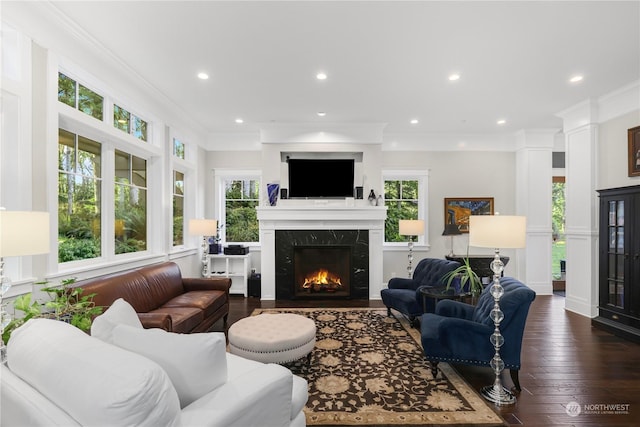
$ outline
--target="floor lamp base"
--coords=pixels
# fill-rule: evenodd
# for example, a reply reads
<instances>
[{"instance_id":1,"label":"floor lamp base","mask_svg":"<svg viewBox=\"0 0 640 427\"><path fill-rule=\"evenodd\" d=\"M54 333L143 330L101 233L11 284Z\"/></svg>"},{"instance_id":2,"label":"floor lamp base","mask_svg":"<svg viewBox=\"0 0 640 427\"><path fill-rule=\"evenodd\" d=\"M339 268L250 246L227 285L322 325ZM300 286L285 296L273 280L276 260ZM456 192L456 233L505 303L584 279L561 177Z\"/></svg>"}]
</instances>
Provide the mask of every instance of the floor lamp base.
<instances>
[{"instance_id":1,"label":"floor lamp base","mask_svg":"<svg viewBox=\"0 0 640 427\"><path fill-rule=\"evenodd\" d=\"M481 395L487 400L495 404L500 406L507 405L511 405L515 403L516 399L515 395L508 390L502 386L496 388L494 384L490 386L486 386L481 389Z\"/></svg>"}]
</instances>

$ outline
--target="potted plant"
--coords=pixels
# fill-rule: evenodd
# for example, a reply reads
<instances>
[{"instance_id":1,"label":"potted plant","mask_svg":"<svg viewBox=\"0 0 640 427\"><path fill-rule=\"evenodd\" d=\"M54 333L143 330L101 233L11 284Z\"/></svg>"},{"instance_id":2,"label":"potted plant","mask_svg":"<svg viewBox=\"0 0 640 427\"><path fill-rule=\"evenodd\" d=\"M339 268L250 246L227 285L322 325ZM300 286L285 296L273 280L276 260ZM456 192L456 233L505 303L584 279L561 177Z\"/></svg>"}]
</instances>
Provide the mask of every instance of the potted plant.
<instances>
[{"instance_id":1,"label":"potted plant","mask_svg":"<svg viewBox=\"0 0 640 427\"><path fill-rule=\"evenodd\" d=\"M463 263L455 269L445 274L443 278L446 282L446 288L447 290L453 285L456 292L461 292L466 289L467 289L474 299L482 292L483 288L482 282L478 275L471 268L468 256L462 259Z\"/></svg>"},{"instance_id":2,"label":"potted plant","mask_svg":"<svg viewBox=\"0 0 640 427\"><path fill-rule=\"evenodd\" d=\"M4 329L2 336L2 340L7 343L13 330L17 328L32 318L49 318L67 322L85 332L89 331L94 317L102 313L103 308L95 305L93 301L94 294L83 295L83 288L71 288L69 285L75 282L75 279L64 279L59 287L43 287L42 291L49 294L50 300L43 303L32 301L32 294L30 293L17 297L14 302L14 309L24 313L23 317L12 319ZM36 282L38 286L49 282Z\"/></svg>"}]
</instances>

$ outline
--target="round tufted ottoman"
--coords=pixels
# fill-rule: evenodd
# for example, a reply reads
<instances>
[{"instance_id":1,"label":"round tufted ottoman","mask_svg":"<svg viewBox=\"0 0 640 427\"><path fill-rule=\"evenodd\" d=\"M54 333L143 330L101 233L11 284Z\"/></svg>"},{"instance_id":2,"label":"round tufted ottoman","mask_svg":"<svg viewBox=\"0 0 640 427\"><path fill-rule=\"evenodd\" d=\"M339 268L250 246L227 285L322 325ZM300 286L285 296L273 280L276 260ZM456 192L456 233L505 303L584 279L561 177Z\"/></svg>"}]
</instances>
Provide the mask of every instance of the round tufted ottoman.
<instances>
[{"instance_id":1,"label":"round tufted ottoman","mask_svg":"<svg viewBox=\"0 0 640 427\"><path fill-rule=\"evenodd\" d=\"M303 316L289 313L265 313L244 318L232 324L228 330L229 352L249 359L266 363L283 363L296 360L305 356L309 356L315 345L316 333L316 327L313 320Z\"/></svg>"}]
</instances>

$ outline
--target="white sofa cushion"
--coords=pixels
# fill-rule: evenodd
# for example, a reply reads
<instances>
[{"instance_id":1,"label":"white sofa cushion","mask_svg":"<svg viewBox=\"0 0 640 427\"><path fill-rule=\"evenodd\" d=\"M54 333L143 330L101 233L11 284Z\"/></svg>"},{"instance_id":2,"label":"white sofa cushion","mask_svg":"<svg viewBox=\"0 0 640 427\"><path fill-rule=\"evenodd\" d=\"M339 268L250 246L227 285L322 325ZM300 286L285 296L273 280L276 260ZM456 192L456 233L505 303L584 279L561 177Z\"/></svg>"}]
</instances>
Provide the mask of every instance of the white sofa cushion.
<instances>
[{"instance_id":1,"label":"white sofa cushion","mask_svg":"<svg viewBox=\"0 0 640 427\"><path fill-rule=\"evenodd\" d=\"M289 426L291 422L291 411L292 375L291 371L282 366L274 364L265 364L248 360L247 361L255 364L253 369L234 375L234 379L212 391L183 409L182 414L182 423L186 426L211 427L248 427Z\"/></svg>"},{"instance_id":2,"label":"white sofa cushion","mask_svg":"<svg viewBox=\"0 0 640 427\"><path fill-rule=\"evenodd\" d=\"M128 302L121 298L119 298L102 314L96 317L93 321L91 327L91 335L109 343L113 342L112 334L115 327L120 324L125 324L142 330L143 326L134 308Z\"/></svg>"},{"instance_id":3,"label":"white sofa cushion","mask_svg":"<svg viewBox=\"0 0 640 427\"><path fill-rule=\"evenodd\" d=\"M32 319L13 332L7 348L8 367L11 371L72 416L80 425L108 425L171 426L180 424L180 408L177 394L166 373L158 364L141 356L110 345L98 339L89 336L75 327L63 322L47 319Z\"/></svg>"},{"instance_id":4,"label":"white sofa cushion","mask_svg":"<svg viewBox=\"0 0 640 427\"><path fill-rule=\"evenodd\" d=\"M177 391L181 404L183 408L227 381L226 342L224 334L216 332L204 333L182 334L173 333L160 329L140 329L126 325L117 325L113 331L113 344L146 357L158 363L167 373Z\"/></svg>"},{"instance_id":5,"label":"white sofa cushion","mask_svg":"<svg viewBox=\"0 0 640 427\"><path fill-rule=\"evenodd\" d=\"M261 371L265 365L264 363L251 360L229 353L227 355L227 362L229 382L234 382L239 378L248 375L258 376L262 375ZM293 379L291 402L291 419L295 419L297 415L303 411L308 399L308 381L298 375L292 375Z\"/></svg>"}]
</instances>

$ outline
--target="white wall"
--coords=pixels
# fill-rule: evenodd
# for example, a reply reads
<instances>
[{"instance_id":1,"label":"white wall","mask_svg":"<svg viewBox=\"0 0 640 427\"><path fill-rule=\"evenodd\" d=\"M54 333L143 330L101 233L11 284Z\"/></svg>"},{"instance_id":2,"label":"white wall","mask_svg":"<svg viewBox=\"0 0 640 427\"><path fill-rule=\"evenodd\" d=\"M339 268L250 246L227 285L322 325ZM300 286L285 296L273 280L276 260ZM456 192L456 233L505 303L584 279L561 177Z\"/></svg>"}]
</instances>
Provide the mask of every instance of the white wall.
<instances>
[{"instance_id":1,"label":"white wall","mask_svg":"<svg viewBox=\"0 0 640 427\"><path fill-rule=\"evenodd\" d=\"M320 151L324 150L348 152L363 151L363 174L367 176L365 183L365 194L373 187L377 194L381 188L381 172L385 169L429 170L429 194L427 218L430 239L429 246L415 246L414 266L419 259L427 257L441 258L450 251L451 238L442 236L444 225L444 197L493 197L495 211L505 214L515 214L515 152L479 152L379 151L379 145L354 144L330 145L312 145L304 148L308 151ZM212 212L216 196L211 174L214 169L263 169L263 180L284 180L280 162L280 151L302 151L300 147L287 144L263 144L263 151L208 152L206 169L212 172L207 174L206 212ZM406 248L391 247L385 249L384 256L383 277L385 282L394 276L402 276L406 273L407 259ZM467 254L468 234L453 237L455 254ZM260 257L256 250L252 253L252 267L260 271ZM469 254L486 254L492 252L479 248L469 248ZM515 264L508 264L506 270L507 274L517 276ZM505 256L514 255L505 250Z\"/></svg>"},{"instance_id":2,"label":"white wall","mask_svg":"<svg viewBox=\"0 0 640 427\"><path fill-rule=\"evenodd\" d=\"M640 125L640 110L638 110L610 120L599 125L598 148L597 154L599 175L597 179L597 188L602 189L629 186L634 185L640 185L640 177L628 177L628 141L627 130Z\"/></svg>"},{"instance_id":3,"label":"white wall","mask_svg":"<svg viewBox=\"0 0 640 427\"><path fill-rule=\"evenodd\" d=\"M384 151L382 168L386 169L429 169L429 208L426 219L430 238L429 247L414 247L414 265L420 259L428 257L441 258L451 251L451 237L442 236L444 225L444 199L454 197L494 197L494 210L503 214L515 214L515 152L483 152L453 151L394 152ZM407 251L388 249L384 255L384 277L387 282L394 272L398 276L405 275L407 262ZM467 254L468 242L468 233L453 237L454 254ZM469 254L485 254L493 252L478 248L469 248ZM506 274L516 276L515 265L508 264L505 270ZM514 256L510 251L504 251L505 256Z\"/></svg>"}]
</instances>

